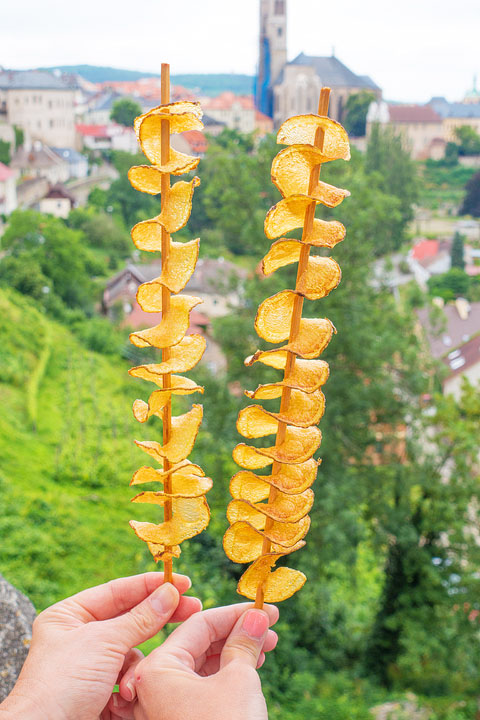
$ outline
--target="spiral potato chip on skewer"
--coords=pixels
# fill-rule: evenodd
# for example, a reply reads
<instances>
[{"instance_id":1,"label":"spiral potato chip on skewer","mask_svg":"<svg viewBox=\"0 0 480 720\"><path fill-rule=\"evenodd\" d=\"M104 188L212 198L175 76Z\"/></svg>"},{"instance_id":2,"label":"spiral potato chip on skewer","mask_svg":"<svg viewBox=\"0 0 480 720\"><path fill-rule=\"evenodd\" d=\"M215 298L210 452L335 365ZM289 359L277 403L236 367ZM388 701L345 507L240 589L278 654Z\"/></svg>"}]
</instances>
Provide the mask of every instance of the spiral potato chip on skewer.
<instances>
[{"instance_id":1,"label":"spiral potato chip on skewer","mask_svg":"<svg viewBox=\"0 0 480 720\"><path fill-rule=\"evenodd\" d=\"M134 417L143 424L153 415L161 418L163 426L162 442L142 441L135 443L161 466L159 470L146 465L135 472L131 484L157 483L156 489L141 491L131 502L152 504L163 507L163 522L159 524L135 521L129 523L137 536L146 543L156 562L163 561L165 569L165 581L172 581L172 559L180 556L180 543L204 531L209 522L210 512L204 495L212 488L212 482L198 465L193 464L187 459L193 447L203 416L203 406L195 404L183 415L172 417L171 397L203 392L203 388L179 373L190 371L200 360L207 344L201 335L187 335L192 309L203 301L199 298L180 294L192 277L199 255L199 239L175 243L170 235L185 226L190 216L194 190L201 181L196 177L189 181L179 180L170 187L170 175L181 175L198 167L199 159L173 150L170 146L170 134L203 128L201 120L203 114L198 103L182 101L170 104L169 66L164 64L162 68L162 105L135 119L134 127L143 152L152 164L133 167L129 170L128 177L134 189L154 195L161 194L160 212L156 217L137 223L132 230L132 240L138 249L149 252L161 252L162 271L160 276L140 286L137 293L137 302L144 312L163 313L159 325L130 334L130 341L137 347L153 347L161 350L161 362L137 366L130 369L130 375L153 383L156 387L147 401L138 398L133 405Z\"/></svg>"},{"instance_id":2,"label":"spiral potato chip on skewer","mask_svg":"<svg viewBox=\"0 0 480 720\"><path fill-rule=\"evenodd\" d=\"M247 366L259 362L283 372L283 378L245 393L253 400L280 400L279 412L272 412L255 403L241 410L237 422L238 432L247 439L276 436L274 445L257 448L242 442L234 448L233 458L243 469L232 478L229 489L233 498L228 507L226 516L231 524L224 537L224 548L228 557L235 563L253 563L240 578L237 590L261 608L264 602L277 602L287 599L301 588L307 579L303 573L287 567L274 568L278 560L304 546L314 497L311 487L316 478L318 462L312 458L322 442L320 430L316 427L324 413L325 399L321 389L328 378L328 364L318 359L336 331L329 319L302 319L303 300L317 300L326 296L337 287L341 279L341 269L332 257L309 256L311 247L332 248L345 237L345 228L340 222L315 219L315 208L319 204L335 208L351 193L319 181L321 164L338 159L348 160L350 156L348 136L341 125L327 117L330 90L325 88L321 91L318 115L306 115L290 118L279 129L277 141L288 146L277 155L272 164L272 180L284 197L268 212L265 222L265 235L275 241L261 263L266 276L287 265L298 263L295 290L286 289L264 300L259 306L254 326L259 337L271 343L287 342L283 347L258 352L244 361ZM301 239L282 238L287 232L302 228ZM258 475L254 472L269 467L270 474Z\"/></svg>"}]
</instances>

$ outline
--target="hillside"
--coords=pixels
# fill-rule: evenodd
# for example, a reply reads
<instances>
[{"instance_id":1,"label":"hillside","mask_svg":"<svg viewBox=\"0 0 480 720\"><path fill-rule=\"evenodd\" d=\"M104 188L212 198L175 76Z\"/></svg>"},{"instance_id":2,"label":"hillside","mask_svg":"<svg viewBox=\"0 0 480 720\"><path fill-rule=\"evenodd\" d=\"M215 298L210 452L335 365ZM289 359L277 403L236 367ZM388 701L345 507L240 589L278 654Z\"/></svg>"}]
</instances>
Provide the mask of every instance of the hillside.
<instances>
[{"instance_id":1,"label":"hillside","mask_svg":"<svg viewBox=\"0 0 480 720\"><path fill-rule=\"evenodd\" d=\"M0 395L2 399L0 422L0 494L3 511L0 521L0 573L30 596L38 609L81 589L123 574L133 574L154 568L150 555L128 526L128 519L158 519L158 508L131 505L128 500L135 494L129 486L129 480L134 470L143 464L149 464L147 457L133 445L133 438L154 439L157 428L150 426L148 433L134 421L130 405L135 397L145 396L141 384L128 376L126 362L87 351L64 327L46 319L25 296L2 289L0 293Z\"/></svg>"},{"instance_id":2,"label":"hillside","mask_svg":"<svg viewBox=\"0 0 480 720\"><path fill-rule=\"evenodd\" d=\"M172 83L180 85L186 88L208 96L215 96L226 90L230 90L237 94L249 94L253 93L254 77L249 75L235 74L183 74L172 76ZM70 66L57 66L42 69L52 71L58 69L64 72L78 74L90 82L131 81L146 77L160 77L160 73L151 73L107 67L84 65L72 65Z\"/></svg>"}]
</instances>

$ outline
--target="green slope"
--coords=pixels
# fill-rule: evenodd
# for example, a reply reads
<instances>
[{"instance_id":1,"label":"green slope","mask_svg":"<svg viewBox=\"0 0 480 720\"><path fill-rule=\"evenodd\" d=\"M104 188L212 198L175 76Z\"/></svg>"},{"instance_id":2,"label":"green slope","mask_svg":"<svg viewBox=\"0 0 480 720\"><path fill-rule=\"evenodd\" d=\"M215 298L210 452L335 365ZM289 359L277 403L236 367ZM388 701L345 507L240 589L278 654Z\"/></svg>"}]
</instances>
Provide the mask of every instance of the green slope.
<instances>
[{"instance_id":1,"label":"green slope","mask_svg":"<svg viewBox=\"0 0 480 720\"><path fill-rule=\"evenodd\" d=\"M87 351L64 327L46 319L29 300L13 291L0 290L0 394L2 411L0 417L0 573L29 595L38 609L86 587L125 574L132 574L154 568L146 547L134 535L127 524L129 519L159 519L159 509L131 505L128 500L135 494L129 486L129 480L134 470L143 464L149 464L147 456L134 446L133 439L156 439L158 428L143 429L134 421L131 411L132 399L145 395L141 384L128 376L126 363Z\"/></svg>"}]
</instances>

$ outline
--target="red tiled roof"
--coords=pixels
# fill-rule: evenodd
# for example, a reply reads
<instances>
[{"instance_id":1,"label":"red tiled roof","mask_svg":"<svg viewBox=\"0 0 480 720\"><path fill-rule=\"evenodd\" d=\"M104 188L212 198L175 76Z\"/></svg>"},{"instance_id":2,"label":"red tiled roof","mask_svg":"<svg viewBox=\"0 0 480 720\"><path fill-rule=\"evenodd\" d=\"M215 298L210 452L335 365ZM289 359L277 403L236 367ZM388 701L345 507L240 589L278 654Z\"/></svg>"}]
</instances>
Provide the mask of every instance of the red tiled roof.
<instances>
[{"instance_id":1,"label":"red tiled roof","mask_svg":"<svg viewBox=\"0 0 480 720\"><path fill-rule=\"evenodd\" d=\"M191 148L194 153L205 154L207 150L208 144L204 134L198 130L190 130L182 133L182 135L187 141Z\"/></svg>"},{"instance_id":2,"label":"red tiled roof","mask_svg":"<svg viewBox=\"0 0 480 720\"><path fill-rule=\"evenodd\" d=\"M449 378L463 373L470 367L480 362L480 334L455 350L451 352L448 356L442 359L446 366L449 368L450 372Z\"/></svg>"},{"instance_id":3,"label":"red tiled roof","mask_svg":"<svg viewBox=\"0 0 480 720\"><path fill-rule=\"evenodd\" d=\"M415 260L420 261L430 258L434 257L439 253L440 244L438 240L428 240L426 239L421 241L414 246L412 250L412 256Z\"/></svg>"},{"instance_id":4,"label":"red tiled roof","mask_svg":"<svg viewBox=\"0 0 480 720\"><path fill-rule=\"evenodd\" d=\"M99 125L77 124L76 127L76 131L80 134L84 136L89 136L99 138L104 138L106 139L110 137L107 125Z\"/></svg>"},{"instance_id":5,"label":"red tiled roof","mask_svg":"<svg viewBox=\"0 0 480 720\"><path fill-rule=\"evenodd\" d=\"M225 91L216 97L205 99L202 104L206 110L228 110L235 104L239 104L243 109L250 110L254 110L254 101L253 96L239 96L230 91Z\"/></svg>"},{"instance_id":6,"label":"red tiled roof","mask_svg":"<svg viewBox=\"0 0 480 720\"><path fill-rule=\"evenodd\" d=\"M389 105L388 107L391 123L441 123L442 121L441 117L437 114L433 108L427 105Z\"/></svg>"},{"instance_id":7,"label":"red tiled roof","mask_svg":"<svg viewBox=\"0 0 480 720\"><path fill-rule=\"evenodd\" d=\"M3 182L15 176L15 172L11 169L2 163L0 161L0 182Z\"/></svg>"}]
</instances>

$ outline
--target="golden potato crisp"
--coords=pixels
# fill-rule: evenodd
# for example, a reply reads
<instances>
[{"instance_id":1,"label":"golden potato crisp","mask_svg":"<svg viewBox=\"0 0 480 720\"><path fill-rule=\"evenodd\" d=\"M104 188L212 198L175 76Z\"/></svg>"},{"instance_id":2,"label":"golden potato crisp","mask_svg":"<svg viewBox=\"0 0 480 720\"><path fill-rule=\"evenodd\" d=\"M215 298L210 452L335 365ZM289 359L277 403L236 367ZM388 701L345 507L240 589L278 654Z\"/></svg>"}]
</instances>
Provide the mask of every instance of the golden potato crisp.
<instances>
[{"instance_id":1,"label":"golden potato crisp","mask_svg":"<svg viewBox=\"0 0 480 720\"><path fill-rule=\"evenodd\" d=\"M169 496L174 497L199 497L205 495L211 488L213 484L211 479L204 476L204 473L198 474L189 468L198 468L198 466L188 465L169 474L174 490ZM156 482L164 483L164 473L148 466L144 466L135 472L130 484L135 485Z\"/></svg>"},{"instance_id":2,"label":"golden potato crisp","mask_svg":"<svg viewBox=\"0 0 480 720\"><path fill-rule=\"evenodd\" d=\"M167 170L161 165L162 161L162 148L161 125L163 120L167 119L169 123L171 133L178 133L190 130L201 130L203 126L202 122L192 113L172 114L168 115L164 113L159 114L149 113L143 120L140 125L139 134L139 140L142 150L150 162L155 165L162 167L162 172L169 172L173 173L173 170ZM177 153L170 146L170 159Z\"/></svg>"},{"instance_id":3,"label":"golden potato crisp","mask_svg":"<svg viewBox=\"0 0 480 720\"><path fill-rule=\"evenodd\" d=\"M169 119L170 127L170 133L176 133L194 129L202 129L202 124L198 127L198 123L203 118L203 112L199 102L181 101L169 103L156 107L137 117L134 121L134 129L138 139L141 124L147 116L154 115L158 115L160 118ZM181 123L189 122L194 124L188 127ZM182 117L186 115L192 115L194 119ZM174 130L172 125L173 121L178 124Z\"/></svg>"},{"instance_id":4,"label":"golden potato crisp","mask_svg":"<svg viewBox=\"0 0 480 720\"><path fill-rule=\"evenodd\" d=\"M308 197L301 195L296 195L284 199L271 208L267 214L264 227L265 235L270 239L275 239L291 231L303 227L307 207L313 202ZM332 248L345 237L345 228L339 221L326 221L315 219L311 230L307 232L303 242L318 247L325 247Z\"/></svg>"},{"instance_id":5,"label":"golden potato crisp","mask_svg":"<svg viewBox=\"0 0 480 720\"><path fill-rule=\"evenodd\" d=\"M289 338L292 318L296 293L290 290L284 290L268 298L262 302L258 309L255 321L255 330L260 337L272 343L277 343Z\"/></svg>"},{"instance_id":6,"label":"golden potato crisp","mask_svg":"<svg viewBox=\"0 0 480 720\"><path fill-rule=\"evenodd\" d=\"M280 144L291 145L299 144L314 145L316 133L318 128L322 129L324 133L321 150L322 154L332 160L341 159L346 160L350 160L350 151L348 135L343 127L337 122L329 118L311 114L309 115L303 115L288 119L281 126L277 135L277 142Z\"/></svg>"},{"instance_id":7,"label":"golden potato crisp","mask_svg":"<svg viewBox=\"0 0 480 720\"><path fill-rule=\"evenodd\" d=\"M154 559L155 563L162 562L166 562L170 561L174 558L179 558L181 553L181 549L179 545L173 546L166 549L164 545L153 543L147 542L147 546Z\"/></svg>"},{"instance_id":8,"label":"golden potato crisp","mask_svg":"<svg viewBox=\"0 0 480 720\"><path fill-rule=\"evenodd\" d=\"M262 407L256 405L252 405L241 410L238 416L236 427L239 433L247 438L258 438L277 433L278 427L278 422L268 415Z\"/></svg>"},{"instance_id":9,"label":"golden potato crisp","mask_svg":"<svg viewBox=\"0 0 480 720\"><path fill-rule=\"evenodd\" d=\"M285 149L277 155L272 164L272 180L284 197L289 197L293 195L304 195L316 200L329 207L335 207L351 194L347 190L343 190L319 181L310 193L309 189L311 173L314 167L333 158L327 158L315 148L308 145L295 145Z\"/></svg>"},{"instance_id":10,"label":"golden potato crisp","mask_svg":"<svg viewBox=\"0 0 480 720\"><path fill-rule=\"evenodd\" d=\"M327 319L301 319L299 332L296 338L293 342L289 343L281 349L286 349L304 358L311 359L318 357L328 345L334 332L336 331L332 323Z\"/></svg>"},{"instance_id":11,"label":"golden potato crisp","mask_svg":"<svg viewBox=\"0 0 480 720\"><path fill-rule=\"evenodd\" d=\"M163 381L161 378L164 374L185 372L195 367L203 356L206 346L206 340L200 335L193 334L185 337L176 345L170 349L170 356L168 360L164 362L156 364L150 364L133 367L128 371L131 376L159 384L163 387Z\"/></svg>"},{"instance_id":12,"label":"golden potato crisp","mask_svg":"<svg viewBox=\"0 0 480 720\"><path fill-rule=\"evenodd\" d=\"M197 498L169 498L168 502L172 502L173 514L173 519L157 525L146 522L130 521L130 525L138 537L144 541L169 546L177 545L184 541L201 533L208 525L210 514L208 505L204 497ZM167 501L166 495L149 492L145 492L133 498L131 502L164 505Z\"/></svg>"},{"instance_id":13,"label":"golden potato crisp","mask_svg":"<svg viewBox=\"0 0 480 720\"><path fill-rule=\"evenodd\" d=\"M303 547L302 540L309 530L311 519L307 516L297 523L281 523L273 522L268 532L260 530L245 521L236 522L228 528L224 536L223 543L225 552L232 561L238 563L245 563L254 561L262 554L263 538L267 538L272 544L272 550L281 552L285 549Z\"/></svg>"},{"instance_id":14,"label":"golden potato crisp","mask_svg":"<svg viewBox=\"0 0 480 720\"><path fill-rule=\"evenodd\" d=\"M232 455L235 462L240 466L247 469L260 469L272 464L273 460L259 453L256 448L250 446L240 442L233 450Z\"/></svg>"},{"instance_id":15,"label":"golden potato crisp","mask_svg":"<svg viewBox=\"0 0 480 720\"><path fill-rule=\"evenodd\" d=\"M203 415L203 408L199 405L193 405L192 409L183 415L171 418L171 436L169 442L164 446L157 442L136 442L136 444L149 453L152 457L159 458L164 458L170 462L175 464L188 457L193 447Z\"/></svg>"},{"instance_id":16,"label":"golden potato crisp","mask_svg":"<svg viewBox=\"0 0 480 720\"><path fill-rule=\"evenodd\" d=\"M200 298L183 295L171 297L171 305L169 313L163 316L160 325L130 334L130 340L136 347L146 347L150 346L159 348L163 348L180 343L188 329L189 325L189 316L192 309L203 301ZM159 303L161 309L161 293Z\"/></svg>"},{"instance_id":17,"label":"golden potato crisp","mask_svg":"<svg viewBox=\"0 0 480 720\"><path fill-rule=\"evenodd\" d=\"M302 273L297 283L297 291L310 300L317 300L327 296L333 290L337 287L341 279L341 271L339 266L333 258L325 257L309 257L308 264L306 270Z\"/></svg>"},{"instance_id":18,"label":"golden potato crisp","mask_svg":"<svg viewBox=\"0 0 480 720\"><path fill-rule=\"evenodd\" d=\"M270 553L257 559L245 572L240 579L237 590L240 594L254 601L259 586L263 588L264 601L268 603L280 602L289 598L304 586L307 578L302 572L282 566L271 573L271 569L283 554Z\"/></svg>"},{"instance_id":19,"label":"golden potato crisp","mask_svg":"<svg viewBox=\"0 0 480 720\"><path fill-rule=\"evenodd\" d=\"M254 503L264 500L268 497L272 486L279 491L288 495L293 495L305 492L314 482L316 478L318 465L317 461L310 459L303 463L295 465L280 465L279 472L273 475L258 476L248 471L241 471L234 475L230 484L230 493L234 499L244 499Z\"/></svg>"},{"instance_id":20,"label":"golden potato crisp","mask_svg":"<svg viewBox=\"0 0 480 720\"><path fill-rule=\"evenodd\" d=\"M282 267L299 261L302 248L304 245L301 241L293 239L292 240L282 239L273 243L269 251L262 261L262 270L264 274L268 276L278 269Z\"/></svg>"},{"instance_id":21,"label":"golden potato crisp","mask_svg":"<svg viewBox=\"0 0 480 720\"><path fill-rule=\"evenodd\" d=\"M290 522L295 523L307 515L310 511L313 505L314 497L313 491L309 489L303 493L292 495L286 495L282 493L278 493L272 502L266 503L259 502L253 503L245 499L235 499L230 502L227 511L227 518L231 524L238 521L242 520L250 522L255 527L263 529L265 520L258 521L257 517L259 513L264 516L269 517L278 522Z\"/></svg>"},{"instance_id":22,"label":"golden potato crisp","mask_svg":"<svg viewBox=\"0 0 480 720\"><path fill-rule=\"evenodd\" d=\"M279 463L294 464L304 462L313 456L321 444L321 433L319 429L315 427L310 427L306 429L288 426L286 432L286 436L284 441L278 445L272 447L262 448L256 448L243 444L237 445L234 451L234 459L237 464L247 469L258 469L266 466L267 462L261 460L262 455L263 456ZM260 456L257 461L257 456Z\"/></svg>"},{"instance_id":23,"label":"golden potato crisp","mask_svg":"<svg viewBox=\"0 0 480 720\"><path fill-rule=\"evenodd\" d=\"M247 393L249 397L260 399L261 396L256 394L264 387L278 386L295 388L309 393L317 390L325 384L329 376L329 364L322 360L302 360L297 357L293 370L282 381L264 386L259 386L253 394ZM258 351L252 356L247 357L244 364L248 366L258 362L274 368L285 371L287 358L287 351L283 350L275 350L266 352Z\"/></svg>"},{"instance_id":24,"label":"golden potato crisp","mask_svg":"<svg viewBox=\"0 0 480 720\"><path fill-rule=\"evenodd\" d=\"M191 379L179 376L171 375L171 388L154 391L150 396L148 403L138 399L134 401L133 409L134 417L141 423L146 422L152 415L159 414L159 411L164 408L169 401L172 395L186 395L198 392L203 394L204 388L198 385ZM156 384L161 384L161 380Z\"/></svg>"}]
</instances>

